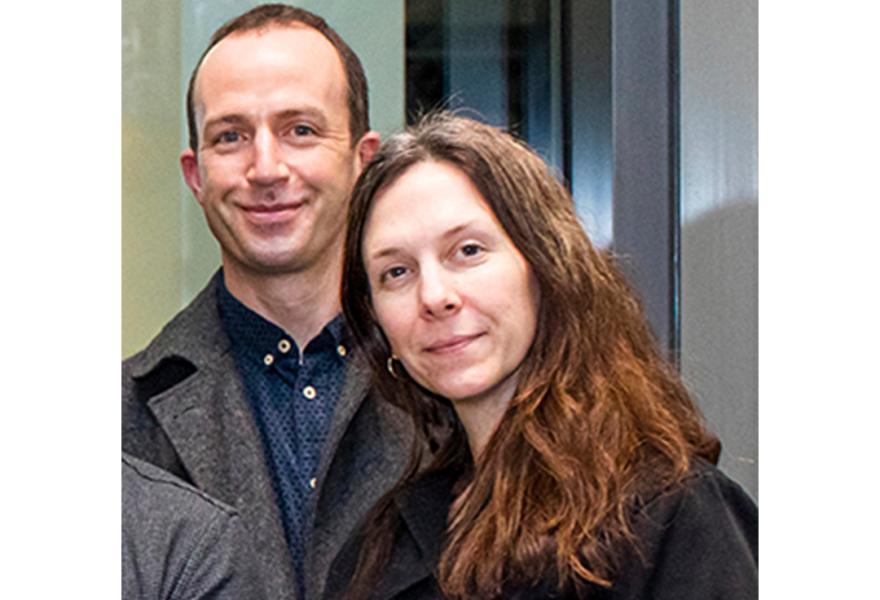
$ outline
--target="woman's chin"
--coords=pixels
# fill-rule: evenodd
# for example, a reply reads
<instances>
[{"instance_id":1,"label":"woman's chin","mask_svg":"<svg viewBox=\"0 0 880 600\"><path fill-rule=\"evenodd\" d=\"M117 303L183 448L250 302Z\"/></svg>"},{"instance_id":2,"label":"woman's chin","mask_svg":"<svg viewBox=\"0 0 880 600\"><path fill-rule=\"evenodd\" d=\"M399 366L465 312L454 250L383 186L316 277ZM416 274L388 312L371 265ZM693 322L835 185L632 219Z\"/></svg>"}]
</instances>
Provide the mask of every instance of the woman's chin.
<instances>
[{"instance_id":1,"label":"woman's chin","mask_svg":"<svg viewBox=\"0 0 880 600\"><path fill-rule=\"evenodd\" d=\"M471 383L459 381L450 382L435 382L430 385L422 385L427 389L432 392L447 399L453 404L470 402L477 398L482 397L491 386L477 382Z\"/></svg>"}]
</instances>

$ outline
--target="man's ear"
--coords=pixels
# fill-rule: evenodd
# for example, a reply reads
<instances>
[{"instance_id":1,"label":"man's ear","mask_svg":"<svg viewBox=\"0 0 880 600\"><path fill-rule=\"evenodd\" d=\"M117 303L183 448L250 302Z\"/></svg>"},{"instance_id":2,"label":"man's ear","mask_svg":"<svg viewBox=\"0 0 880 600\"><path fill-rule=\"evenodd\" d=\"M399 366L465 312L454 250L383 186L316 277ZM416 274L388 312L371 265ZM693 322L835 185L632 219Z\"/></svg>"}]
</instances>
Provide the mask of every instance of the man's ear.
<instances>
[{"instance_id":1,"label":"man's ear","mask_svg":"<svg viewBox=\"0 0 880 600\"><path fill-rule=\"evenodd\" d=\"M367 163L371 160L381 144L380 134L375 131L369 131L362 136L357 145L356 151L359 162L358 167L358 171L362 170Z\"/></svg>"},{"instance_id":2,"label":"man's ear","mask_svg":"<svg viewBox=\"0 0 880 600\"><path fill-rule=\"evenodd\" d=\"M182 173L187 185L191 190L197 201L201 204L201 183L197 157L194 151L190 148L186 148L181 153L180 158L180 162Z\"/></svg>"}]
</instances>

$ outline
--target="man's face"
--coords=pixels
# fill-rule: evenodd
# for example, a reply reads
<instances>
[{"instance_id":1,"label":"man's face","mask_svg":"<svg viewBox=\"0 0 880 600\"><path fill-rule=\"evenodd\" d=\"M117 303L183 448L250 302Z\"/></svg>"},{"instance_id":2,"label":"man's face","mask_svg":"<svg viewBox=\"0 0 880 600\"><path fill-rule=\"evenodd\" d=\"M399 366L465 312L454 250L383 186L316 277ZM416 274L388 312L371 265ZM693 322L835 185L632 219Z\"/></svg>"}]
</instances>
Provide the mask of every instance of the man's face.
<instances>
[{"instance_id":1,"label":"man's face","mask_svg":"<svg viewBox=\"0 0 880 600\"><path fill-rule=\"evenodd\" d=\"M220 42L205 57L196 80L194 103L199 143L197 155L187 148L180 157L185 179L204 210L208 224L221 245L225 266L256 275L280 274L328 268L340 258L349 193L364 161L368 160L379 141L376 133L368 133L353 148L350 137L346 79L341 60L329 41L312 28L296 26L233 34Z\"/></svg>"}]
</instances>

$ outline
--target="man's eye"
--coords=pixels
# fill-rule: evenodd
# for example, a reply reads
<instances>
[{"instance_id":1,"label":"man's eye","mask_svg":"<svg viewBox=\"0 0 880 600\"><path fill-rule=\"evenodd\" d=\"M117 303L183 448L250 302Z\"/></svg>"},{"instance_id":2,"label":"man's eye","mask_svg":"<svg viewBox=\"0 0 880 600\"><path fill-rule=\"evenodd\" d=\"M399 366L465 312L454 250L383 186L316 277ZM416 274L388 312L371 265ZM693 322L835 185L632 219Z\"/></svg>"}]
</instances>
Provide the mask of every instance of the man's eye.
<instances>
[{"instance_id":1,"label":"man's eye","mask_svg":"<svg viewBox=\"0 0 880 600\"><path fill-rule=\"evenodd\" d=\"M224 131L218 135L216 139L217 143L226 144L233 144L238 142L242 139L239 133L235 131Z\"/></svg>"},{"instance_id":2,"label":"man's eye","mask_svg":"<svg viewBox=\"0 0 880 600\"><path fill-rule=\"evenodd\" d=\"M295 136L306 136L313 135L315 132L313 128L307 125L296 125L292 130Z\"/></svg>"}]
</instances>

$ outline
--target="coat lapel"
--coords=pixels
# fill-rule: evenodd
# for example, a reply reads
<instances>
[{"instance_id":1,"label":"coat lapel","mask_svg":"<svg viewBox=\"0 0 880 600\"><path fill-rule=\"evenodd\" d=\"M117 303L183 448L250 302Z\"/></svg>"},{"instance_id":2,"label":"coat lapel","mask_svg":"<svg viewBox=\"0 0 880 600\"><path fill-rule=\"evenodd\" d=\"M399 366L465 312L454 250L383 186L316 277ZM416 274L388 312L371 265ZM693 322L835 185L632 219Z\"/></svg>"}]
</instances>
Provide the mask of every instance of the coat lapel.
<instances>
[{"instance_id":1,"label":"coat lapel","mask_svg":"<svg viewBox=\"0 0 880 600\"><path fill-rule=\"evenodd\" d=\"M208 494L237 508L252 535L263 566L267 589L271 598L288 598L295 588L292 565L280 514L266 466L259 432L251 416L245 394L217 308L216 287L220 272L193 302L172 321L131 367L132 378L142 379L155 370L160 371L168 359L178 359L192 366L194 372L176 384L150 398L146 404L172 445L192 483Z\"/></svg>"},{"instance_id":2,"label":"coat lapel","mask_svg":"<svg viewBox=\"0 0 880 600\"><path fill-rule=\"evenodd\" d=\"M235 366L229 354L221 365L201 369L178 385L150 399L149 405L154 415L168 435L197 487L235 506L245 499L252 500L249 493L255 478L259 477L262 465L262 452L258 445L260 439L244 401L244 392L239 378L234 376ZM225 367L233 376L217 374Z\"/></svg>"},{"instance_id":3,"label":"coat lapel","mask_svg":"<svg viewBox=\"0 0 880 600\"><path fill-rule=\"evenodd\" d=\"M391 598L426 579L433 577L442 551L447 529L448 512L452 502L452 489L461 471L451 468L429 474L405 488L397 497L397 503L406 533L398 538L388 570L377 591L376 597Z\"/></svg>"},{"instance_id":4,"label":"coat lapel","mask_svg":"<svg viewBox=\"0 0 880 600\"><path fill-rule=\"evenodd\" d=\"M369 510L398 480L407 462L413 437L411 421L401 410L369 394L370 380L367 368L353 355L346 372L346 384L336 408L318 472L319 484L314 526L310 534L309 546L311 551L306 564L306 596L319 598L323 592L324 581L334 558Z\"/></svg>"},{"instance_id":5,"label":"coat lapel","mask_svg":"<svg viewBox=\"0 0 880 600\"><path fill-rule=\"evenodd\" d=\"M241 381L237 376L231 355L227 354L223 359L203 368L177 386L151 399L148 405L174 446L194 484L203 491L237 508L253 533L255 544L261 554L273 559L266 572L269 586L278 591L295 589L292 566L279 511L265 465L259 434L247 408Z\"/></svg>"}]
</instances>

